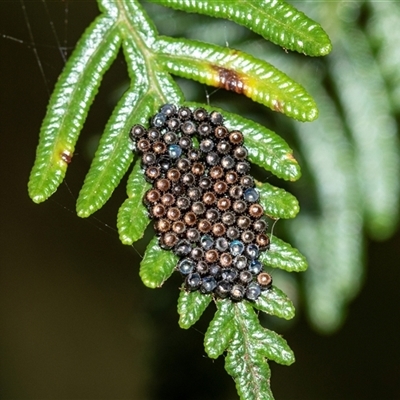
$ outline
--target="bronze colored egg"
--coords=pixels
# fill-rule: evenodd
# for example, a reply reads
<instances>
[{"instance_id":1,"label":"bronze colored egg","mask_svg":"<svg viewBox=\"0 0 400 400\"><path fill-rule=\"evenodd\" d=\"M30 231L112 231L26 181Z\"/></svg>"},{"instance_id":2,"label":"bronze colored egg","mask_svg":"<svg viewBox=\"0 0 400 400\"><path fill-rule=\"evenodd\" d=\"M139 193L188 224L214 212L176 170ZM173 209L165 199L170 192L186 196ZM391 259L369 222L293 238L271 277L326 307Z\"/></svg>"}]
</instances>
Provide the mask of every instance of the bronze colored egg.
<instances>
[{"instance_id":1,"label":"bronze colored egg","mask_svg":"<svg viewBox=\"0 0 400 400\"><path fill-rule=\"evenodd\" d=\"M232 171L228 171L225 176L225 181L229 184L233 184L237 181L238 177L236 172Z\"/></svg>"},{"instance_id":2,"label":"bronze colored egg","mask_svg":"<svg viewBox=\"0 0 400 400\"><path fill-rule=\"evenodd\" d=\"M220 257L220 263L222 267L229 267L232 263L233 260L231 254L227 253L222 253Z\"/></svg>"},{"instance_id":3,"label":"bronze colored egg","mask_svg":"<svg viewBox=\"0 0 400 400\"><path fill-rule=\"evenodd\" d=\"M178 241L178 237L175 233L169 232L167 233L165 233L161 238L161 244L165 246L165 247L172 248Z\"/></svg>"},{"instance_id":4,"label":"bronze colored egg","mask_svg":"<svg viewBox=\"0 0 400 400\"><path fill-rule=\"evenodd\" d=\"M228 186L226 182L222 181L217 181L214 185L214 190L217 194L221 194L225 193L228 189Z\"/></svg>"},{"instance_id":5,"label":"bronze colored egg","mask_svg":"<svg viewBox=\"0 0 400 400\"><path fill-rule=\"evenodd\" d=\"M225 211L229 209L231 205L231 200L228 198L222 198L218 200L217 205L218 209L222 211Z\"/></svg>"},{"instance_id":6,"label":"bronze colored egg","mask_svg":"<svg viewBox=\"0 0 400 400\"><path fill-rule=\"evenodd\" d=\"M160 232L166 232L170 230L171 226L170 222L166 219L160 219L156 224L156 229Z\"/></svg>"},{"instance_id":7,"label":"bronze colored egg","mask_svg":"<svg viewBox=\"0 0 400 400\"><path fill-rule=\"evenodd\" d=\"M205 168L203 164L198 162L197 162L193 164L192 169L191 169L193 174L198 175L202 175L204 172Z\"/></svg>"},{"instance_id":8,"label":"bronze colored egg","mask_svg":"<svg viewBox=\"0 0 400 400\"><path fill-rule=\"evenodd\" d=\"M203 202L208 205L215 203L216 199L216 197L214 193L212 192L206 192L203 196Z\"/></svg>"},{"instance_id":9,"label":"bronze colored egg","mask_svg":"<svg viewBox=\"0 0 400 400\"><path fill-rule=\"evenodd\" d=\"M215 179L219 179L223 177L224 173L224 171L222 167L218 166L215 166L211 168L209 173L211 177L211 178Z\"/></svg>"},{"instance_id":10,"label":"bronze colored egg","mask_svg":"<svg viewBox=\"0 0 400 400\"><path fill-rule=\"evenodd\" d=\"M176 221L180 218L181 214L180 210L176 207L173 207L168 209L167 214L168 219L173 220L171 221Z\"/></svg>"},{"instance_id":11,"label":"bronze colored egg","mask_svg":"<svg viewBox=\"0 0 400 400\"><path fill-rule=\"evenodd\" d=\"M170 181L175 182L179 181L181 174L179 170L175 168L171 168L167 173L167 177Z\"/></svg>"},{"instance_id":12,"label":"bronze colored egg","mask_svg":"<svg viewBox=\"0 0 400 400\"><path fill-rule=\"evenodd\" d=\"M224 235L226 231L225 225L221 223L217 223L213 225L212 230L212 231L214 235L219 237Z\"/></svg>"},{"instance_id":13,"label":"bronze colored egg","mask_svg":"<svg viewBox=\"0 0 400 400\"><path fill-rule=\"evenodd\" d=\"M144 152L148 152L146 151L150 150L151 144L149 140L145 139L140 139L138 143L137 142L137 147L140 151Z\"/></svg>"},{"instance_id":14,"label":"bronze colored egg","mask_svg":"<svg viewBox=\"0 0 400 400\"><path fill-rule=\"evenodd\" d=\"M180 125L180 121L176 118L171 118L168 122L167 124L169 129L172 129L170 130L174 131L178 129Z\"/></svg>"},{"instance_id":15,"label":"bronze colored egg","mask_svg":"<svg viewBox=\"0 0 400 400\"><path fill-rule=\"evenodd\" d=\"M165 213L165 207L162 205L160 204L156 204L152 209L152 214L155 218L159 218L163 216Z\"/></svg>"},{"instance_id":16,"label":"bronze colored egg","mask_svg":"<svg viewBox=\"0 0 400 400\"><path fill-rule=\"evenodd\" d=\"M155 189L151 189L146 193L145 197L147 201L151 203L155 203L160 200L161 195L159 191Z\"/></svg>"},{"instance_id":17,"label":"bronze colored egg","mask_svg":"<svg viewBox=\"0 0 400 400\"><path fill-rule=\"evenodd\" d=\"M271 286L272 284L272 278L269 274L265 272L261 272L257 277L257 281L259 285L263 288L267 288Z\"/></svg>"},{"instance_id":18,"label":"bronze colored egg","mask_svg":"<svg viewBox=\"0 0 400 400\"><path fill-rule=\"evenodd\" d=\"M270 240L268 236L266 234L260 233L262 234L257 235L256 240L257 243L261 249L263 249L268 248L270 244Z\"/></svg>"},{"instance_id":19,"label":"bronze colored egg","mask_svg":"<svg viewBox=\"0 0 400 400\"><path fill-rule=\"evenodd\" d=\"M218 252L215 250L210 250L205 253L205 259L207 263L215 263L218 259Z\"/></svg>"},{"instance_id":20,"label":"bronze colored egg","mask_svg":"<svg viewBox=\"0 0 400 400\"><path fill-rule=\"evenodd\" d=\"M243 143L243 134L239 131L232 131L229 136L229 139L232 144L238 145Z\"/></svg>"},{"instance_id":21,"label":"bronze colored egg","mask_svg":"<svg viewBox=\"0 0 400 400\"><path fill-rule=\"evenodd\" d=\"M188 156L189 160L195 161L199 159L200 157L199 151L195 149L191 149L188 153Z\"/></svg>"},{"instance_id":22,"label":"bronze colored egg","mask_svg":"<svg viewBox=\"0 0 400 400\"><path fill-rule=\"evenodd\" d=\"M159 142L155 142L152 147L154 152L157 154L162 154L166 152L166 147L165 143L158 141Z\"/></svg>"},{"instance_id":23,"label":"bronze colored egg","mask_svg":"<svg viewBox=\"0 0 400 400\"><path fill-rule=\"evenodd\" d=\"M168 207L174 204L175 202L175 198L172 194L168 193L167 193L162 196L161 201L162 204Z\"/></svg>"},{"instance_id":24,"label":"bronze colored egg","mask_svg":"<svg viewBox=\"0 0 400 400\"><path fill-rule=\"evenodd\" d=\"M167 179L164 178L157 181L156 184L157 189L163 192L168 191L170 189L171 185L170 181Z\"/></svg>"},{"instance_id":25,"label":"bronze colored egg","mask_svg":"<svg viewBox=\"0 0 400 400\"><path fill-rule=\"evenodd\" d=\"M251 204L249 208L249 213L252 217L257 218L261 217L263 215L264 211L261 205L259 204Z\"/></svg>"},{"instance_id":26,"label":"bronze colored egg","mask_svg":"<svg viewBox=\"0 0 400 400\"><path fill-rule=\"evenodd\" d=\"M181 234L185 231L186 227L186 225L181 221L175 221L172 226L172 230L177 234Z\"/></svg>"},{"instance_id":27,"label":"bronze colored egg","mask_svg":"<svg viewBox=\"0 0 400 400\"><path fill-rule=\"evenodd\" d=\"M195 224L197 222L197 218L196 215L192 212L187 212L184 217L184 221L187 225L191 226Z\"/></svg>"},{"instance_id":28,"label":"bronze colored egg","mask_svg":"<svg viewBox=\"0 0 400 400\"><path fill-rule=\"evenodd\" d=\"M206 233L210 231L212 226L210 222L205 219L204 219L200 221L198 225L198 229L203 233Z\"/></svg>"}]
</instances>

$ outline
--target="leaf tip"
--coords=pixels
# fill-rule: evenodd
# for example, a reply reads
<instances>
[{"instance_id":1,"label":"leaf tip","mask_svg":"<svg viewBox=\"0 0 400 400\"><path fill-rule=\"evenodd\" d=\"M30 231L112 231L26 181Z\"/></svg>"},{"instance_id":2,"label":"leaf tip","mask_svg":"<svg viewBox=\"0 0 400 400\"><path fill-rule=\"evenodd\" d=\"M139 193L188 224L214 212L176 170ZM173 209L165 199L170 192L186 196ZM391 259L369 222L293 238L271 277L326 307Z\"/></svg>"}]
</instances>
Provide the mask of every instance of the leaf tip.
<instances>
[{"instance_id":1,"label":"leaf tip","mask_svg":"<svg viewBox=\"0 0 400 400\"><path fill-rule=\"evenodd\" d=\"M318 118L319 114L319 111L316 105L310 109L306 116L305 120L306 122L310 122L314 121Z\"/></svg>"},{"instance_id":2,"label":"leaf tip","mask_svg":"<svg viewBox=\"0 0 400 400\"><path fill-rule=\"evenodd\" d=\"M332 50L332 42L331 44L329 37L328 39L328 43L320 48L320 54L321 56L325 56L329 54Z\"/></svg>"},{"instance_id":3,"label":"leaf tip","mask_svg":"<svg viewBox=\"0 0 400 400\"><path fill-rule=\"evenodd\" d=\"M34 203L39 204L47 200L48 196L44 195L46 194L36 192L35 190L29 188L28 190L28 194L30 198Z\"/></svg>"},{"instance_id":4,"label":"leaf tip","mask_svg":"<svg viewBox=\"0 0 400 400\"><path fill-rule=\"evenodd\" d=\"M134 241L133 241L131 237L121 232L120 231L119 238L122 244L127 245L132 245Z\"/></svg>"},{"instance_id":5,"label":"leaf tip","mask_svg":"<svg viewBox=\"0 0 400 400\"><path fill-rule=\"evenodd\" d=\"M77 204L76 211L78 216L82 218L86 218L90 216L94 211L90 208L92 207L87 208L81 207L78 205Z\"/></svg>"}]
</instances>

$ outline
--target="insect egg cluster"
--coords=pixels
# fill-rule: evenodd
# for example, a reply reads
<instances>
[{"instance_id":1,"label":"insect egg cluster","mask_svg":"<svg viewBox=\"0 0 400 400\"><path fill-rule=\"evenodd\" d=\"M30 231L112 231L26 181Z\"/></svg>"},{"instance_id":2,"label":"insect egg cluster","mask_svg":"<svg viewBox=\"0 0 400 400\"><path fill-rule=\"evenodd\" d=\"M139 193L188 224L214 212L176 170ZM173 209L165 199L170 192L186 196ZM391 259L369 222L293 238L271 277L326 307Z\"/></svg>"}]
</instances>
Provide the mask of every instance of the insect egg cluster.
<instances>
[{"instance_id":1,"label":"insect egg cluster","mask_svg":"<svg viewBox=\"0 0 400 400\"><path fill-rule=\"evenodd\" d=\"M133 126L129 135L140 155L146 179L153 185L145 195L144 200L150 215L154 220L161 247L172 251L180 258L176 268L183 276L186 289L190 291L198 290L205 295L211 293L218 298L230 297L233 301L256 300L263 291L271 287L272 280L258 259L260 252L269 249L269 238L266 234L267 224L263 216L264 210L258 201L259 195L250 172L250 165L247 160L248 151L243 144L243 134L238 130L229 131L223 124L223 115L215 111L209 113L201 107L193 110L186 107L179 108L166 103L151 120L148 130L140 125Z\"/></svg>"}]
</instances>

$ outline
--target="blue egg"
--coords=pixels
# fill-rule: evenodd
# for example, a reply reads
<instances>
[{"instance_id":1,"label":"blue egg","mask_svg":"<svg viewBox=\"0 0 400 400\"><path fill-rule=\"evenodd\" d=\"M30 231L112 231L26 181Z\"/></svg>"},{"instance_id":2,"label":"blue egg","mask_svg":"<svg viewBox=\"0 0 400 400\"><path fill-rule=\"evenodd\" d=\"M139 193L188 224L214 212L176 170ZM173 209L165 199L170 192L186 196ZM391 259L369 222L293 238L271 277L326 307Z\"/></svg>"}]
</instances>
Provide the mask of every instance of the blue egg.
<instances>
[{"instance_id":1,"label":"blue egg","mask_svg":"<svg viewBox=\"0 0 400 400\"><path fill-rule=\"evenodd\" d=\"M247 287L246 291L246 295L247 299L254 301L259 297L261 293L261 289L259 285L258 284L253 282Z\"/></svg>"},{"instance_id":2,"label":"blue egg","mask_svg":"<svg viewBox=\"0 0 400 400\"><path fill-rule=\"evenodd\" d=\"M153 126L158 127L162 127L166 120L166 115L162 113L159 113L155 115L152 120Z\"/></svg>"},{"instance_id":3,"label":"blue egg","mask_svg":"<svg viewBox=\"0 0 400 400\"><path fill-rule=\"evenodd\" d=\"M178 265L178 268L180 272L184 275L187 275L191 273L194 269L196 265L194 261L190 259L186 258L187 259L183 259Z\"/></svg>"},{"instance_id":4,"label":"blue egg","mask_svg":"<svg viewBox=\"0 0 400 400\"><path fill-rule=\"evenodd\" d=\"M238 240L235 240L230 243L230 251L233 256L237 256L243 253L245 247L243 243L242 242Z\"/></svg>"},{"instance_id":5,"label":"blue egg","mask_svg":"<svg viewBox=\"0 0 400 400\"><path fill-rule=\"evenodd\" d=\"M217 285L217 284L216 280L212 277L211 276L207 276L202 280L202 284L200 288L201 293L206 294L206 293L210 293L214 290Z\"/></svg>"},{"instance_id":6,"label":"blue egg","mask_svg":"<svg viewBox=\"0 0 400 400\"><path fill-rule=\"evenodd\" d=\"M214 245L214 241L210 235L203 235L200 240L200 243L202 247L206 250L210 250L213 246Z\"/></svg>"},{"instance_id":7,"label":"blue egg","mask_svg":"<svg viewBox=\"0 0 400 400\"><path fill-rule=\"evenodd\" d=\"M182 148L178 145L173 144L173 145L168 146L168 151L171 158L175 159L180 157L182 153Z\"/></svg>"},{"instance_id":8,"label":"blue egg","mask_svg":"<svg viewBox=\"0 0 400 400\"><path fill-rule=\"evenodd\" d=\"M258 191L257 191L253 188L248 188L244 193L244 199L249 202L255 202L259 199L259 195Z\"/></svg>"},{"instance_id":9,"label":"blue egg","mask_svg":"<svg viewBox=\"0 0 400 400\"><path fill-rule=\"evenodd\" d=\"M262 269L262 265L260 261L256 260L252 260L254 261L251 261L249 266L249 270L252 274L256 275L260 273Z\"/></svg>"}]
</instances>

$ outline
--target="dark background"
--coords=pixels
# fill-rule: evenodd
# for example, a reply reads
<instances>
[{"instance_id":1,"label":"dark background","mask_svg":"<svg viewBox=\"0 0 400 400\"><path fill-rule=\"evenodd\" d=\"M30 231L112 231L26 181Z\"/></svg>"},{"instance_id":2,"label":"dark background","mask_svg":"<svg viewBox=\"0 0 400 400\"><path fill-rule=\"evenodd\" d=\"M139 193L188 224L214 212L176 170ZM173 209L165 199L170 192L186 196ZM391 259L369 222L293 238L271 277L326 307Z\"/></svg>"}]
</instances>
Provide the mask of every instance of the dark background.
<instances>
[{"instance_id":1,"label":"dark background","mask_svg":"<svg viewBox=\"0 0 400 400\"><path fill-rule=\"evenodd\" d=\"M34 204L27 195L27 182L34 159L40 126L51 91L63 65L60 49L54 38L52 24L68 54L87 25L98 13L95 1L63 2L35 2L0 1L1 158L0 327L0 399L222 399L237 399L233 381L224 371L222 359L211 361L204 353L202 341L211 309L193 329L182 331L177 324L176 302L180 278L173 277L162 290L151 290L143 287L138 275L138 264L148 237L133 248L121 245L115 230L116 213L125 196L123 183L103 210L87 220L78 219L74 210L76 197L90 164L91 151L113 107L113 92L125 82L127 76L123 59L119 58L105 78L87 122L64 184L54 196L41 205ZM385 243L367 242L365 261L367 265L366 280L360 294L351 305L346 322L340 331L330 336L322 336L311 330L300 309L294 324L280 330L295 353L297 361L291 368L272 364L272 388L277 399L400 399L399 375L399 314L400 250L400 231ZM34 53L36 47L44 73L44 80ZM24 13L24 6L33 36L32 43Z\"/></svg>"}]
</instances>

